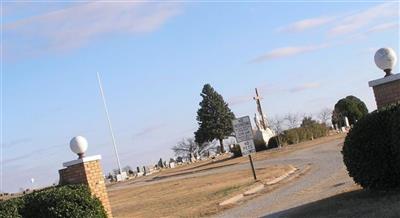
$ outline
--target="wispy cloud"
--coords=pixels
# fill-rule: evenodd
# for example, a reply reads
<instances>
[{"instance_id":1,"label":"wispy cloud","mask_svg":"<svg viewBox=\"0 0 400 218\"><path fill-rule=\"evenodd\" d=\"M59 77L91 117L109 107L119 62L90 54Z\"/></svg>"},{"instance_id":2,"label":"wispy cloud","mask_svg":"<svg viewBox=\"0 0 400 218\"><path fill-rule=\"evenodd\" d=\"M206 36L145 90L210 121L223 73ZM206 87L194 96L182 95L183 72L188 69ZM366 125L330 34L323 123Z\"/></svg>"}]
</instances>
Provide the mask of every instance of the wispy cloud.
<instances>
[{"instance_id":1,"label":"wispy cloud","mask_svg":"<svg viewBox=\"0 0 400 218\"><path fill-rule=\"evenodd\" d=\"M387 22L389 23L385 23L374 26L370 28L366 31L367 34L370 33L380 32L393 29L399 29L399 22Z\"/></svg>"},{"instance_id":2,"label":"wispy cloud","mask_svg":"<svg viewBox=\"0 0 400 218\"><path fill-rule=\"evenodd\" d=\"M328 44L318 44L314 45L298 46L284 47L275 49L268 52L267 53L255 58L249 62L255 63L259 63L275 59L283 58L297 55L311 52L325 48L331 46Z\"/></svg>"},{"instance_id":3,"label":"wispy cloud","mask_svg":"<svg viewBox=\"0 0 400 218\"><path fill-rule=\"evenodd\" d=\"M327 34L332 37L336 37L346 35L346 37L328 41L321 44L314 44L302 46L292 46L277 48L257 57L250 61L252 63L259 63L276 59L289 57L311 52L330 47L333 45L340 45L349 43L355 40L366 38L366 35L370 33L379 32L399 27L398 21L388 22L388 19L399 18L399 4L395 2L386 2L355 13L346 13L346 15L339 15L326 17L318 17L301 20L277 29L281 32L298 32L309 29L319 27L323 25L329 25L330 27Z\"/></svg>"},{"instance_id":4,"label":"wispy cloud","mask_svg":"<svg viewBox=\"0 0 400 218\"><path fill-rule=\"evenodd\" d=\"M32 138L27 138L28 137L24 138L21 138L13 140L2 145L7 148L8 147L10 147L22 144L30 143L32 140Z\"/></svg>"},{"instance_id":5,"label":"wispy cloud","mask_svg":"<svg viewBox=\"0 0 400 218\"><path fill-rule=\"evenodd\" d=\"M134 135L137 137L139 137L151 134L151 133L161 129L165 127L167 125L163 123L159 124L158 124L146 127L141 130Z\"/></svg>"},{"instance_id":6,"label":"wispy cloud","mask_svg":"<svg viewBox=\"0 0 400 218\"><path fill-rule=\"evenodd\" d=\"M326 24L333 22L336 18L337 17L332 16L330 17L324 16L322 17L321 17L306 19L298 21L295 22L283 27L281 27L276 30L279 32L299 32L307 30L314 28L320 27Z\"/></svg>"},{"instance_id":7,"label":"wispy cloud","mask_svg":"<svg viewBox=\"0 0 400 218\"><path fill-rule=\"evenodd\" d=\"M50 12L36 16L27 18L6 24L4 28L5 34L5 39L7 51L19 50L16 52L22 52L27 49L34 50L38 48L42 51L64 51L78 48L99 37L109 34L119 34L123 33L136 34L151 32L157 30L168 20L179 13L181 7L177 4L169 3L146 3L137 2L115 3L93 2L81 4ZM21 48L21 40L27 46Z\"/></svg>"},{"instance_id":8,"label":"wispy cloud","mask_svg":"<svg viewBox=\"0 0 400 218\"><path fill-rule=\"evenodd\" d=\"M392 2L383 3L378 5L342 18L338 23L338 24L331 28L328 33L329 36L337 36L355 32L383 18L394 17L399 17L399 8L398 3Z\"/></svg>"},{"instance_id":9,"label":"wispy cloud","mask_svg":"<svg viewBox=\"0 0 400 218\"><path fill-rule=\"evenodd\" d=\"M56 145L43 148L35 150L23 155L18 156L11 158L7 158L5 159L0 163L5 164L9 164L13 162L29 158L30 157L36 155L40 155L48 152L54 149L58 149L66 146L64 145L66 144L59 144L61 145Z\"/></svg>"},{"instance_id":10,"label":"wispy cloud","mask_svg":"<svg viewBox=\"0 0 400 218\"><path fill-rule=\"evenodd\" d=\"M293 93L298 92L305 91L305 90L318 88L322 85L320 83L314 82L312 83L305 83L295 87L291 88L289 91Z\"/></svg>"}]
</instances>

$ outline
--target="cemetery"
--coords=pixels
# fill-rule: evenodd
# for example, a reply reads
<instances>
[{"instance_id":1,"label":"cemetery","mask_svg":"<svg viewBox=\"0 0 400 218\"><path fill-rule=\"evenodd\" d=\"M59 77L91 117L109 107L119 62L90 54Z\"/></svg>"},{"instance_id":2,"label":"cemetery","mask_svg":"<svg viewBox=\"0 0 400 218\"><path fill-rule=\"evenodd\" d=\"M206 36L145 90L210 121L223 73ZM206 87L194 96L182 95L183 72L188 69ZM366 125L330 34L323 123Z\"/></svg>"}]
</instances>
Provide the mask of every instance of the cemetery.
<instances>
[{"instance_id":1,"label":"cemetery","mask_svg":"<svg viewBox=\"0 0 400 218\"><path fill-rule=\"evenodd\" d=\"M1 4L2 34L1 69L1 115L0 218L102 218L213 217L217 218L248 217L304 217L308 218L387 217L400 217L400 75L397 64L399 37L375 37L384 31L399 31L400 2L360 2L349 4L332 1L310 4L301 1L278 4L248 2L242 5L217 3L161 1L147 2L32 2L21 4L11 1ZM38 4L28 9L26 4ZM374 70L380 73L366 74Z\"/></svg>"},{"instance_id":2,"label":"cemetery","mask_svg":"<svg viewBox=\"0 0 400 218\"><path fill-rule=\"evenodd\" d=\"M330 145L337 152L342 147L343 160L349 175L354 181L347 184L347 192L359 192L353 196L345 193L322 201L318 204L305 205L287 212L302 215L333 213L331 208L327 210L320 208L337 201L348 202L351 198L378 210L369 199L379 199L385 203L388 195L397 199L396 189L400 187L398 162L400 158L398 146L400 108L398 102L400 98L399 74L392 75L390 70L395 62L389 58L389 66L382 64L378 57L376 61L378 66L385 70L386 77L368 83L374 88L378 110L369 113L362 101L355 96L348 96L338 101L332 114L332 125L329 129L326 123L315 121L312 117L304 116L300 124L284 129L280 126L272 127L261 107L261 98L257 89L255 96L257 112L254 117L256 128L253 127L249 116L236 118L219 94L208 83L204 87L202 93L203 100L200 104L197 119L199 126L194 139L184 140L172 149L178 157L165 162L161 157L155 165L138 167L134 170L127 166L106 178L103 173L100 155L86 156L88 141L83 136L76 136L70 140L70 150L77 155L78 159L65 162L59 172L60 179L57 186L25 193L0 202L0 214L4 217L26 217L39 215L45 217L52 217L59 213L64 217L89 214L99 217L159 217L172 216L195 217L229 213L231 208L238 205L245 205L257 198L268 197L270 192L281 190L281 186L293 185L318 168L318 163L308 162L300 162L294 165L282 162L287 157L320 148L325 144ZM77 203L72 213L62 204L52 204L49 200L59 198ZM367 190L382 190L389 191L387 196L377 196ZM381 49L376 54L393 55L390 50ZM233 131L234 137L225 148L224 139L228 139ZM225 125L207 122L211 119L219 121ZM354 209L344 209L348 215L354 213ZM386 88L395 92L387 97ZM41 204L53 209L40 210ZM341 179L349 181L350 177L342 175ZM391 209L390 215L397 213L397 209ZM293 115L288 115L288 121L294 120ZM209 144L215 138L218 144ZM360 192L360 186L364 189L365 193ZM333 147L331 143L340 143ZM360 193L365 197L359 198Z\"/></svg>"}]
</instances>

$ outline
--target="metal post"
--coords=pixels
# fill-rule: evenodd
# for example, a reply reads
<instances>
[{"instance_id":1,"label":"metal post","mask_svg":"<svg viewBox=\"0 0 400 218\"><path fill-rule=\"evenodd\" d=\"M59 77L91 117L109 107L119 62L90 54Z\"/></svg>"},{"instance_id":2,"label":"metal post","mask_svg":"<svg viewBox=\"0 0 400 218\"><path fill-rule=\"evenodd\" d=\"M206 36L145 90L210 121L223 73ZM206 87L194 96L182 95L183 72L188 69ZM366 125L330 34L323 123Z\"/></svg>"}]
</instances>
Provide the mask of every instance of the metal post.
<instances>
[{"instance_id":1,"label":"metal post","mask_svg":"<svg viewBox=\"0 0 400 218\"><path fill-rule=\"evenodd\" d=\"M253 163L252 159L251 154L247 155L249 156L249 159L252 170L253 176L255 181L256 180L257 180L256 174Z\"/></svg>"},{"instance_id":2,"label":"metal post","mask_svg":"<svg viewBox=\"0 0 400 218\"><path fill-rule=\"evenodd\" d=\"M111 135L114 148L114 151L116 156L119 172L119 174L122 174L122 171L120 162L117 149L116 143L112 127L107 106L104 94L100 77L99 73L97 71L98 85L99 83L100 92L102 97L105 110L105 111L107 118Z\"/></svg>"}]
</instances>

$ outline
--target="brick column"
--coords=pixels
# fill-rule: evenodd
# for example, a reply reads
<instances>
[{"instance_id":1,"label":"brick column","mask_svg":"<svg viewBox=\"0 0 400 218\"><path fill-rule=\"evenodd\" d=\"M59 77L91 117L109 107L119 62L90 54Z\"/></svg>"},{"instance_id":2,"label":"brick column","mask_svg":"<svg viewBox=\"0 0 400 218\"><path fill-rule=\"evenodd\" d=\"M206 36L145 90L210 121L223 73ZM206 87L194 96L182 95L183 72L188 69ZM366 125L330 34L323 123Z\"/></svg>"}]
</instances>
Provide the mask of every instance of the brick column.
<instances>
[{"instance_id":1,"label":"brick column","mask_svg":"<svg viewBox=\"0 0 400 218\"><path fill-rule=\"evenodd\" d=\"M72 161L67 162L63 163L64 168L59 170L60 180L60 185L73 184L84 184L88 186L91 193L99 199L104 207L107 213L108 217L112 218L112 213L106 189L102 170L100 162L101 155L86 157Z\"/></svg>"},{"instance_id":2,"label":"brick column","mask_svg":"<svg viewBox=\"0 0 400 218\"><path fill-rule=\"evenodd\" d=\"M377 106L378 110L379 109L390 104L400 102L400 73L398 74L394 74L380 79L374 80L369 82L369 86L374 88L373 89Z\"/></svg>"}]
</instances>

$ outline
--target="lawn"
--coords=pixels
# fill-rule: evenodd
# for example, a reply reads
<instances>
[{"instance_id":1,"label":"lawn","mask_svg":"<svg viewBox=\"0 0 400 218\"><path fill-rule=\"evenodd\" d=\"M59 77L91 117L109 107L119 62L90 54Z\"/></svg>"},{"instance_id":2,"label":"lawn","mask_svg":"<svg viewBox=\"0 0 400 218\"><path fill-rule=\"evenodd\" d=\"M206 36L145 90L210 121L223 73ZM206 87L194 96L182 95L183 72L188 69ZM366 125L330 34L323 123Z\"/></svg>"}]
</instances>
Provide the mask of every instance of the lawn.
<instances>
[{"instance_id":1,"label":"lawn","mask_svg":"<svg viewBox=\"0 0 400 218\"><path fill-rule=\"evenodd\" d=\"M280 165L257 169L257 174L260 181L256 182L254 181L250 170L242 170L234 172L222 173L188 178L171 181L155 183L156 184L137 186L127 186L124 188L120 188L109 191L109 196L112 207L114 217L199 217L214 214L223 209L225 209L218 204L228 198L244 192L256 184L270 180L281 175L291 168L287 165Z\"/></svg>"}]
</instances>

